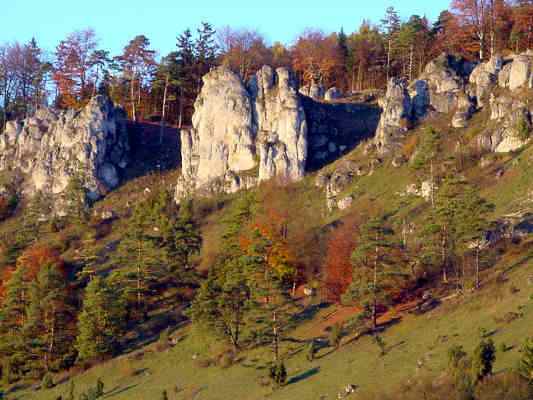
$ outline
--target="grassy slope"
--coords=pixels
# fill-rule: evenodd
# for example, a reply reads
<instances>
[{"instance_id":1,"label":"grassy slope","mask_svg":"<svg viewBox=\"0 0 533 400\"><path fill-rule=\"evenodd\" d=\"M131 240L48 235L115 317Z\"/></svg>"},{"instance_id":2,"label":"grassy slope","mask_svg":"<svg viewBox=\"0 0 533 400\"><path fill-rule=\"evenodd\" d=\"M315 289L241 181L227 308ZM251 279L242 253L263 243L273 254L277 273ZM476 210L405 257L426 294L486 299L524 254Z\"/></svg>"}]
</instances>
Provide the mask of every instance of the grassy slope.
<instances>
[{"instance_id":1,"label":"grassy slope","mask_svg":"<svg viewBox=\"0 0 533 400\"><path fill-rule=\"evenodd\" d=\"M268 359L264 349L244 354L245 361L228 369L216 367L201 368L191 358L196 352L203 357L213 357L221 348L184 328L176 333L184 340L168 352L158 353L148 347L142 360L134 360L127 355L95 368L75 379L79 392L102 376L111 399L158 399L163 389L169 390L171 399L259 399L267 396L274 399L317 399L323 394L332 399L345 384L352 383L360 385L363 392L389 388L419 373L438 373L445 364L446 350L453 342L462 344L470 351L478 341L478 328L499 329L494 336L496 341L518 346L525 336L532 333L533 319L533 304L529 299L533 292L527 278L533 274L533 243L529 242L500 260L499 269L511 269L509 273L511 280L501 287L494 284L475 296L468 297L457 304L451 301L423 317L406 316L402 322L388 329L383 336L390 350L384 358L379 357L377 347L368 337L344 346L339 351L328 354L329 348L322 350L317 361L310 363L305 360L305 350L295 354L287 362L291 384L278 392L260 386L257 379L266 373L259 359ZM533 169L533 145L516 155L493 156L491 165L482 169L474 164L466 171L466 175L481 185L483 194L496 205L495 217L532 207ZM370 176L359 177L344 192L354 196L355 200L352 210L364 214L379 208L383 211L396 214L397 220L405 218L415 222L428 204L419 198L398 196L409 183L416 182L417 177L414 171L406 166L395 168L390 165L389 159ZM134 195L139 195L145 186L145 178L140 178L107 197L99 206L109 206L120 214L127 212L124 199L132 200ZM313 177L307 177L294 204L314 208L318 214L323 212L325 196L314 188ZM302 341L317 335L315 327L324 325L323 316L332 312L326 308L292 334ZM24 399L53 399L66 392L67 385L52 390L21 394ZM516 312L523 304L527 304L524 317L507 325L498 325L493 319L511 311ZM204 224L204 233L216 243L220 212L214 212ZM498 356L497 369L511 367L518 357L517 346L513 350ZM455 137L463 132L446 132L446 147L443 151L451 155ZM113 231L101 244L120 237L121 220L115 223ZM360 147L347 157L363 164L366 160ZM293 352L303 348L302 342L288 343L287 350ZM339 211L325 218L324 224L343 216ZM505 174L498 181L494 178L496 169L505 168ZM417 372L417 360L426 359L424 368ZM511 295L509 289L513 285L521 289L517 294ZM176 394L172 391L176 384L184 390ZM168 178L173 181L172 173Z\"/></svg>"},{"instance_id":2,"label":"grassy slope","mask_svg":"<svg viewBox=\"0 0 533 400\"><path fill-rule=\"evenodd\" d=\"M323 349L318 355L318 360L310 363L305 358L305 350L292 356L287 363L291 384L274 393L258 384L258 378L266 372L254 360L262 355L257 352L246 353L241 364L225 369L215 366L200 368L192 358L196 352L205 358L217 351L209 343L187 329L177 334L185 338L171 350L160 353L149 347L141 360L133 361L133 357L125 356L95 368L75 379L78 391L94 383L98 377L102 377L109 392L107 399L158 399L164 388L171 393L170 399L190 399L199 391L195 398L208 400L245 399L260 399L266 396L273 399L317 399L323 394L332 399L345 384L352 383L359 385L363 393L390 388L419 374L436 374L445 367L447 349L453 344L461 344L470 352L477 343L479 327L495 332L493 338L497 344L504 342L515 347L507 353L498 353L496 370L513 367L519 356L518 349L524 338L532 333L533 319L533 287L527 280L533 273L533 243L529 242L529 251L522 254L523 264L516 263L517 259L505 260L501 267L506 268L518 265L509 272L509 279L505 284L490 283L479 293L460 300L450 300L432 312L418 317L406 315L401 323L389 328L383 336L388 347L386 356L380 357L377 347L368 336L344 346L332 354L330 348ZM54 389L25 395L19 398L44 400L55 399L57 395L66 393L67 384ZM495 318L520 310L524 316L507 324L495 322ZM298 329L299 333L309 331L332 309L328 309ZM417 360L424 360L424 368L417 370ZM184 390L176 394L172 391L175 384ZM520 292L511 295L510 287L516 287ZM296 351L303 344L290 344Z\"/></svg>"}]
</instances>

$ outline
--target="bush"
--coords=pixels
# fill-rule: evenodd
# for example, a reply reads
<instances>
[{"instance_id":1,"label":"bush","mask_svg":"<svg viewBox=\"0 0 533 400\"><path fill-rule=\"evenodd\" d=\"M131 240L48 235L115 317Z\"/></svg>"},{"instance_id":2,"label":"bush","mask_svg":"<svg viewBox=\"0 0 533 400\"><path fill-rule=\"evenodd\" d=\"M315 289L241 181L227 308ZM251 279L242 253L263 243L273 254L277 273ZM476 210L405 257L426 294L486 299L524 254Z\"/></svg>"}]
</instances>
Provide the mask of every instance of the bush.
<instances>
[{"instance_id":1,"label":"bush","mask_svg":"<svg viewBox=\"0 0 533 400\"><path fill-rule=\"evenodd\" d=\"M529 400L533 398L533 386L529 385L527 381L517 374L513 373L505 373L490 377L489 377L476 387L475 394L476 400Z\"/></svg>"},{"instance_id":2,"label":"bush","mask_svg":"<svg viewBox=\"0 0 533 400\"><path fill-rule=\"evenodd\" d=\"M335 323L331 328L331 329L329 333L329 344L337 349L340 347L342 336L343 327L341 323Z\"/></svg>"},{"instance_id":3,"label":"bush","mask_svg":"<svg viewBox=\"0 0 533 400\"><path fill-rule=\"evenodd\" d=\"M232 351L225 351L220 354L217 358L217 365L222 368L225 369L231 367L235 362L236 356L234 352Z\"/></svg>"},{"instance_id":4,"label":"bush","mask_svg":"<svg viewBox=\"0 0 533 400\"><path fill-rule=\"evenodd\" d=\"M475 350L472 362L472 370L474 378L478 381L482 380L486 377L492 374L493 367L496 357L496 351L494 343L491 338L487 340L482 340Z\"/></svg>"},{"instance_id":5,"label":"bush","mask_svg":"<svg viewBox=\"0 0 533 400\"><path fill-rule=\"evenodd\" d=\"M278 362L278 363L270 367L270 378L273 384L278 387L285 385L287 380L287 373L286 368L283 362Z\"/></svg>"},{"instance_id":6,"label":"bush","mask_svg":"<svg viewBox=\"0 0 533 400\"><path fill-rule=\"evenodd\" d=\"M54 384L52 376L50 373L46 373L43 377L41 386L46 389L49 389L54 387Z\"/></svg>"},{"instance_id":7,"label":"bush","mask_svg":"<svg viewBox=\"0 0 533 400\"><path fill-rule=\"evenodd\" d=\"M517 123L516 130L516 135L519 140L523 141L527 141L530 137L530 129L525 117L521 117Z\"/></svg>"},{"instance_id":8,"label":"bush","mask_svg":"<svg viewBox=\"0 0 533 400\"><path fill-rule=\"evenodd\" d=\"M98 397L102 397L104 394L104 386L105 388L103 381L99 378L98 377L95 390L96 392L96 396Z\"/></svg>"},{"instance_id":9,"label":"bush","mask_svg":"<svg viewBox=\"0 0 533 400\"><path fill-rule=\"evenodd\" d=\"M161 332L156 348L159 352L168 350L170 346L170 329L168 328Z\"/></svg>"}]
</instances>

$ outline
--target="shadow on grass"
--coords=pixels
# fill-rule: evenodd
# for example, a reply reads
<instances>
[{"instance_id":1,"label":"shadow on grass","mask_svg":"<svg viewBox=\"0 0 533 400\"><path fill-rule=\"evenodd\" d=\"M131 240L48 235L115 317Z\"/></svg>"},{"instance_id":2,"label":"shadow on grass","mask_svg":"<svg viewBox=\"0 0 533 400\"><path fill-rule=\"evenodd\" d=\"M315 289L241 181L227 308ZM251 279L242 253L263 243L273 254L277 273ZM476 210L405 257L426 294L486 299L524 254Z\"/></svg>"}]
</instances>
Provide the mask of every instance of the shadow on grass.
<instances>
[{"instance_id":1,"label":"shadow on grass","mask_svg":"<svg viewBox=\"0 0 533 400\"><path fill-rule=\"evenodd\" d=\"M294 384L300 382L317 374L320 372L320 367L315 367L304 372L289 379L288 384Z\"/></svg>"},{"instance_id":2,"label":"shadow on grass","mask_svg":"<svg viewBox=\"0 0 533 400\"><path fill-rule=\"evenodd\" d=\"M330 305L327 303L319 303L321 304L316 304L305 307L302 311L294 315L291 319L294 323L300 323L314 319L314 318L319 311L323 309L328 307Z\"/></svg>"},{"instance_id":3,"label":"shadow on grass","mask_svg":"<svg viewBox=\"0 0 533 400\"><path fill-rule=\"evenodd\" d=\"M138 386L138 384L133 384L135 385L130 385L119 389L118 387L109 392L104 395L104 398L111 398L119 394L123 393L132 389Z\"/></svg>"}]
</instances>

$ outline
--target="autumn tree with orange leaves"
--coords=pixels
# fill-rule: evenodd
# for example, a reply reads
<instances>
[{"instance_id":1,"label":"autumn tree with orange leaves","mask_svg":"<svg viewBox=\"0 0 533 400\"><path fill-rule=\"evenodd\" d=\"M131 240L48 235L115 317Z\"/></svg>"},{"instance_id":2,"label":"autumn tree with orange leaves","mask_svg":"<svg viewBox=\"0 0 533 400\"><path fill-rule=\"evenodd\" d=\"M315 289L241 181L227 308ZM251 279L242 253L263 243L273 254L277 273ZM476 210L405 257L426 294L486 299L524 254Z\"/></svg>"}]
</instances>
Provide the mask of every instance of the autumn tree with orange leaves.
<instances>
[{"instance_id":1,"label":"autumn tree with orange leaves","mask_svg":"<svg viewBox=\"0 0 533 400\"><path fill-rule=\"evenodd\" d=\"M58 94L56 102L59 107L66 108L80 108L92 94L92 85L90 73L93 53L96 49L97 43L95 31L91 29L84 30L76 31L68 35L67 38L61 41L56 48L54 70L53 78L56 84Z\"/></svg>"},{"instance_id":2,"label":"autumn tree with orange leaves","mask_svg":"<svg viewBox=\"0 0 533 400\"><path fill-rule=\"evenodd\" d=\"M293 68L299 75L302 83L307 84L314 82L323 84L325 86L332 86L338 77L339 72L342 68L341 55L336 35L334 34L328 36L318 30L307 30L298 38L292 50L293 58Z\"/></svg>"},{"instance_id":3,"label":"autumn tree with orange leaves","mask_svg":"<svg viewBox=\"0 0 533 400\"><path fill-rule=\"evenodd\" d=\"M343 222L342 226L334 230L330 235L327 246L327 251L325 267L325 281L326 297L328 301L336 302L340 302L342 296L346 291L352 282L353 268L351 257L356 245L357 225L355 219L351 218Z\"/></svg>"}]
</instances>

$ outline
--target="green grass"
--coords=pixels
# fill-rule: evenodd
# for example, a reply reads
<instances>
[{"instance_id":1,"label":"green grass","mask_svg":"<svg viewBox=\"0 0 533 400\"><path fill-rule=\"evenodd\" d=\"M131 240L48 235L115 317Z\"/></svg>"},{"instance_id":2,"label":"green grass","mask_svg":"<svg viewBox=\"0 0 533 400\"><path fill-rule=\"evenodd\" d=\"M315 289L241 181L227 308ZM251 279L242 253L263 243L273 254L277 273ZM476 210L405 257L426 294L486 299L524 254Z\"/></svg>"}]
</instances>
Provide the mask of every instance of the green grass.
<instances>
[{"instance_id":1,"label":"green grass","mask_svg":"<svg viewBox=\"0 0 533 400\"><path fill-rule=\"evenodd\" d=\"M444 302L440 307L422 316L406 315L402 322L389 328L383 335L387 348L387 354L380 358L378 346L368 336L343 346L333 353L331 348L322 349L316 361L308 362L304 350L287 359L290 384L276 392L259 384L259 378L266 373L263 360L270 358L266 349L245 352L240 364L224 369L217 366L202 368L192 358L197 352L201 358L212 357L221 347L185 328L177 333L185 338L177 345L166 352L157 352L153 346L146 348L142 359L135 361L127 355L96 367L74 378L78 392L95 383L98 376L104 380L108 393L104 398L120 400L158 399L162 390L168 390L171 399L225 400L230 399L262 399L266 397L279 400L316 399L323 395L331 400L348 383L359 385L361 393L379 392L421 375L439 375L445 367L448 348L454 344L463 345L470 353L479 341L479 329L483 328L492 333L497 346L503 342L514 349L497 355L496 371L512 368L519 358L519 348L526 336L532 334L533 318L533 286L529 285L528 279L533 273L533 249L518 259L510 259L499 267L508 268L516 263L517 267L510 270L508 282L502 283L491 282L480 292ZM19 395L18 399L52 400L67 391L68 383L53 389ZM509 312L521 312L524 316L509 323L495 321ZM296 351L306 345L298 343L286 343L285 351ZM320 318L316 317L301 327L302 331L313 327ZM172 391L176 384L183 390L178 393ZM423 360L423 368L417 368L418 360ZM512 294L511 287L520 290Z\"/></svg>"}]
</instances>

